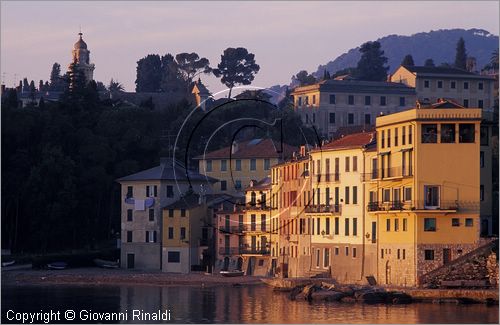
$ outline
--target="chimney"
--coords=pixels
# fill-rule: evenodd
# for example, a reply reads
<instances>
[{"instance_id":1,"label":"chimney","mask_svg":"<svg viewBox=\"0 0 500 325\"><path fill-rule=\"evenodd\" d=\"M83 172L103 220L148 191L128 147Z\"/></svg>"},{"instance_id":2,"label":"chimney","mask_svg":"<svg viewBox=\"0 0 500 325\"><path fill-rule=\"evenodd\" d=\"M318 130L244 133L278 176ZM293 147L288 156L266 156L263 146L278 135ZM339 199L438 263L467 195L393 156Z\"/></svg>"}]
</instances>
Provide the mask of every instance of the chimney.
<instances>
[{"instance_id":1,"label":"chimney","mask_svg":"<svg viewBox=\"0 0 500 325\"><path fill-rule=\"evenodd\" d=\"M237 142L235 141L233 141L231 148L231 154L235 154L238 151L239 147Z\"/></svg>"}]
</instances>

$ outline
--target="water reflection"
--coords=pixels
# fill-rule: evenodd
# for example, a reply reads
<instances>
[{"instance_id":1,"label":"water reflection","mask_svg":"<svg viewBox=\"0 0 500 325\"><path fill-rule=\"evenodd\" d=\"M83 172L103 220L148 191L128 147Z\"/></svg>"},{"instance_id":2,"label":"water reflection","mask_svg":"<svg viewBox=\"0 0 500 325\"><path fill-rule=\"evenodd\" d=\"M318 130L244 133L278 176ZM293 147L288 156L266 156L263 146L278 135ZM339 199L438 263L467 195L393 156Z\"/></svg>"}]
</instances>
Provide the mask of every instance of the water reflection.
<instances>
[{"instance_id":1,"label":"water reflection","mask_svg":"<svg viewBox=\"0 0 500 325\"><path fill-rule=\"evenodd\" d=\"M132 322L131 311L135 309L151 312L170 310L171 318L167 323L498 323L498 306L490 307L484 305L418 304L400 306L318 303L310 304L303 301L290 301L285 294L273 292L270 288L263 286L239 287L215 287L209 288L195 287L116 286L2 286L2 323L8 322L4 314L10 309L22 312L35 312L41 309L58 309L91 310L95 312L129 312L128 322Z\"/></svg>"}]
</instances>

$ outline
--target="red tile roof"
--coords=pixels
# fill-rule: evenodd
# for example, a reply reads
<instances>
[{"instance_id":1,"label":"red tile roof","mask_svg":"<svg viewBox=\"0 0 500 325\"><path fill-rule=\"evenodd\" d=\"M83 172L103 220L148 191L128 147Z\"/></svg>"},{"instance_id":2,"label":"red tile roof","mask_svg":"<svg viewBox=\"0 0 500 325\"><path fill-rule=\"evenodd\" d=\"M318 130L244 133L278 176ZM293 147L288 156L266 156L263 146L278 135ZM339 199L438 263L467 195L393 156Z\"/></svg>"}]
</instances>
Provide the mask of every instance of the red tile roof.
<instances>
[{"instance_id":1,"label":"red tile roof","mask_svg":"<svg viewBox=\"0 0 500 325\"><path fill-rule=\"evenodd\" d=\"M336 150L341 149L358 148L363 147L375 141L375 132L364 132L358 133L350 134L326 144L319 148L314 149L314 151Z\"/></svg>"},{"instance_id":2,"label":"red tile roof","mask_svg":"<svg viewBox=\"0 0 500 325\"><path fill-rule=\"evenodd\" d=\"M231 155L231 159L252 158L281 158L283 156L284 158L291 157L293 152L299 149L284 143L283 144L283 154L277 152L281 149L280 143L276 143L270 139L254 139L249 141L239 142L237 144L238 149L235 153L231 154L231 146L229 146L195 157L195 159L229 159Z\"/></svg>"}]
</instances>

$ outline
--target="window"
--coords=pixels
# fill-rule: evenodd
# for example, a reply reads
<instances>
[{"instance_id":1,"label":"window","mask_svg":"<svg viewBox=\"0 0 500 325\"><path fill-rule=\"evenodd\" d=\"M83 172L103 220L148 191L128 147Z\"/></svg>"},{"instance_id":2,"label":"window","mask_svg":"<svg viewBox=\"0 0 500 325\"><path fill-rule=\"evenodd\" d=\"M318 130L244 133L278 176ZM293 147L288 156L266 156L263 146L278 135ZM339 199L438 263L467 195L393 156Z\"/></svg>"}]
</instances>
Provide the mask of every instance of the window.
<instances>
[{"instance_id":1,"label":"window","mask_svg":"<svg viewBox=\"0 0 500 325\"><path fill-rule=\"evenodd\" d=\"M354 105L354 97L353 95L349 95L348 98L348 104L350 105Z\"/></svg>"},{"instance_id":2,"label":"window","mask_svg":"<svg viewBox=\"0 0 500 325\"><path fill-rule=\"evenodd\" d=\"M265 214L261 214L261 231L264 231L265 233L266 229L266 216Z\"/></svg>"},{"instance_id":3,"label":"window","mask_svg":"<svg viewBox=\"0 0 500 325\"><path fill-rule=\"evenodd\" d=\"M468 227L473 227L473 219L471 218L466 218L465 221L465 226Z\"/></svg>"},{"instance_id":4,"label":"window","mask_svg":"<svg viewBox=\"0 0 500 325\"><path fill-rule=\"evenodd\" d=\"M430 83L429 80L424 80L424 88L429 88Z\"/></svg>"},{"instance_id":5,"label":"window","mask_svg":"<svg viewBox=\"0 0 500 325\"><path fill-rule=\"evenodd\" d=\"M404 260L406 256L405 251L405 249L402 249L402 259Z\"/></svg>"},{"instance_id":6,"label":"window","mask_svg":"<svg viewBox=\"0 0 500 325\"><path fill-rule=\"evenodd\" d=\"M334 224L334 233L335 235L339 235L339 217L335 217ZM338 255L337 253L336 255Z\"/></svg>"},{"instance_id":7,"label":"window","mask_svg":"<svg viewBox=\"0 0 500 325\"><path fill-rule=\"evenodd\" d=\"M468 99L464 99L463 102L463 106L467 108L469 107L469 100Z\"/></svg>"},{"instance_id":8,"label":"window","mask_svg":"<svg viewBox=\"0 0 500 325\"><path fill-rule=\"evenodd\" d=\"M424 186L425 202L425 208L435 208L439 207L439 186Z\"/></svg>"},{"instance_id":9,"label":"window","mask_svg":"<svg viewBox=\"0 0 500 325\"><path fill-rule=\"evenodd\" d=\"M348 115L348 124L354 124L354 114L350 113Z\"/></svg>"},{"instance_id":10,"label":"window","mask_svg":"<svg viewBox=\"0 0 500 325\"><path fill-rule=\"evenodd\" d=\"M398 146L398 130L399 132L398 128L395 128L394 133L395 133L394 136L394 146Z\"/></svg>"},{"instance_id":11,"label":"window","mask_svg":"<svg viewBox=\"0 0 500 325\"><path fill-rule=\"evenodd\" d=\"M399 100L399 106L404 106L406 105L405 101L405 97L400 97Z\"/></svg>"},{"instance_id":12,"label":"window","mask_svg":"<svg viewBox=\"0 0 500 325\"><path fill-rule=\"evenodd\" d=\"M383 260L384 256L384 249L381 249L381 257Z\"/></svg>"},{"instance_id":13,"label":"window","mask_svg":"<svg viewBox=\"0 0 500 325\"><path fill-rule=\"evenodd\" d=\"M241 161L240 159L236 159L235 162L235 170L237 171L241 171L242 169L241 165Z\"/></svg>"},{"instance_id":14,"label":"window","mask_svg":"<svg viewBox=\"0 0 500 325\"><path fill-rule=\"evenodd\" d=\"M484 108L484 104L483 100L478 100L478 108Z\"/></svg>"},{"instance_id":15,"label":"window","mask_svg":"<svg viewBox=\"0 0 500 325\"><path fill-rule=\"evenodd\" d=\"M173 186L171 185L167 185L166 190L166 194L167 198L172 198L174 197Z\"/></svg>"},{"instance_id":16,"label":"window","mask_svg":"<svg viewBox=\"0 0 500 325\"><path fill-rule=\"evenodd\" d=\"M371 114L365 114L365 124L371 124Z\"/></svg>"},{"instance_id":17,"label":"window","mask_svg":"<svg viewBox=\"0 0 500 325\"><path fill-rule=\"evenodd\" d=\"M383 189L383 202L389 202L390 200L390 189Z\"/></svg>"},{"instance_id":18,"label":"window","mask_svg":"<svg viewBox=\"0 0 500 325\"><path fill-rule=\"evenodd\" d=\"M387 146L388 148L391 147L391 131L389 128L387 131Z\"/></svg>"},{"instance_id":19,"label":"window","mask_svg":"<svg viewBox=\"0 0 500 325\"><path fill-rule=\"evenodd\" d=\"M133 197L133 186L127 186L127 192L126 197L129 198Z\"/></svg>"},{"instance_id":20,"label":"window","mask_svg":"<svg viewBox=\"0 0 500 325\"><path fill-rule=\"evenodd\" d=\"M255 171L256 169L256 159L250 159L250 169L251 171Z\"/></svg>"},{"instance_id":21,"label":"window","mask_svg":"<svg viewBox=\"0 0 500 325\"><path fill-rule=\"evenodd\" d=\"M169 215L167 215L171 218L175 217L174 216L174 210L173 209L169 209Z\"/></svg>"},{"instance_id":22,"label":"window","mask_svg":"<svg viewBox=\"0 0 500 325\"><path fill-rule=\"evenodd\" d=\"M345 255L348 256L349 256L349 247L346 246L345 249Z\"/></svg>"},{"instance_id":23,"label":"window","mask_svg":"<svg viewBox=\"0 0 500 325\"><path fill-rule=\"evenodd\" d=\"M206 171L208 172L212 172L212 160L206 160Z\"/></svg>"},{"instance_id":24,"label":"window","mask_svg":"<svg viewBox=\"0 0 500 325\"><path fill-rule=\"evenodd\" d=\"M186 239L186 229L185 227L181 227L180 230L180 239L182 240Z\"/></svg>"},{"instance_id":25,"label":"window","mask_svg":"<svg viewBox=\"0 0 500 325\"><path fill-rule=\"evenodd\" d=\"M402 128L402 145L405 145L406 143L406 128L404 125Z\"/></svg>"},{"instance_id":26,"label":"window","mask_svg":"<svg viewBox=\"0 0 500 325\"><path fill-rule=\"evenodd\" d=\"M265 160L264 158L264 170L269 170L270 168L270 159L266 158Z\"/></svg>"},{"instance_id":27,"label":"window","mask_svg":"<svg viewBox=\"0 0 500 325\"><path fill-rule=\"evenodd\" d=\"M403 231L407 231L407 218L403 218Z\"/></svg>"},{"instance_id":28,"label":"window","mask_svg":"<svg viewBox=\"0 0 500 325\"><path fill-rule=\"evenodd\" d=\"M129 242L129 243L133 241L133 232L131 231L127 231L127 242Z\"/></svg>"},{"instance_id":29,"label":"window","mask_svg":"<svg viewBox=\"0 0 500 325\"><path fill-rule=\"evenodd\" d=\"M469 83L468 82L464 82L463 85L463 89L469 89Z\"/></svg>"},{"instance_id":30,"label":"window","mask_svg":"<svg viewBox=\"0 0 500 325\"><path fill-rule=\"evenodd\" d=\"M149 209L149 221L154 221L155 217L154 216L154 209Z\"/></svg>"},{"instance_id":31,"label":"window","mask_svg":"<svg viewBox=\"0 0 500 325\"><path fill-rule=\"evenodd\" d=\"M335 247L334 249L335 255L339 255L339 247Z\"/></svg>"},{"instance_id":32,"label":"window","mask_svg":"<svg viewBox=\"0 0 500 325\"><path fill-rule=\"evenodd\" d=\"M226 191L227 189L227 181L223 180L222 180L220 185L221 187L221 191Z\"/></svg>"},{"instance_id":33,"label":"window","mask_svg":"<svg viewBox=\"0 0 500 325\"><path fill-rule=\"evenodd\" d=\"M168 263L180 263L180 252L173 252L169 251L168 254Z\"/></svg>"},{"instance_id":34,"label":"window","mask_svg":"<svg viewBox=\"0 0 500 325\"><path fill-rule=\"evenodd\" d=\"M133 210L131 209L127 209L127 221L133 221Z\"/></svg>"},{"instance_id":35,"label":"window","mask_svg":"<svg viewBox=\"0 0 500 325\"><path fill-rule=\"evenodd\" d=\"M408 143L411 144L412 144L412 125L410 125L409 128Z\"/></svg>"},{"instance_id":36,"label":"window","mask_svg":"<svg viewBox=\"0 0 500 325\"><path fill-rule=\"evenodd\" d=\"M329 99L329 103L332 104L336 104L336 99L335 94L330 94Z\"/></svg>"},{"instance_id":37,"label":"window","mask_svg":"<svg viewBox=\"0 0 500 325\"><path fill-rule=\"evenodd\" d=\"M394 220L394 231L399 231L399 219L397 218L395 219Z\"/></svg>"},{"instance_id":38,"label":"window","mask_svg":"<svg viewBox=\"0 0 500 325\"><path fill-rule=\"evenodd\" d=\"M391 227L391 223L389 218L387 219L386 220L386 231L389 232Z\"/></svg>"},{"instance_id":39,"label":"window","mask_svg":"<svg viewBox=\"0 0 500 325\"><path fill-rule=\"evenodd\" d=\"M320 224L320 219L318 216L316 224L317 226L317 230L316 234L318 235L322 232L320 230L321 222Z\"/></svg>"},{"instance_id":40,"label":"window","mask_svg":"<svg viewBox=\"0 0 500 325\"><path fill-rule=\"evenodd\" d=\"M352 167L353 172L357 172L357 156L353 156L353 169Z\"/></svg>"},{"instance_id":41,"label":"window","mask_svg":"<svg viewBox=\"0 0 500 325\"><path fill-rule=\"evenodd\" d=\"M422 124L422 140L421 138L422 143L437 143L437 124Z\"/></svg>"},{"instance_id":42,"label":"window","mask_svg":"<svg viewBox=\"0 0 500 325\"><path fill-rule=\"evenodd\" d=\"M432 232L436 231L436 218L424 218L424 231Z\"/></svg>"},{"instance_id":43,"label":"window","mask_svg":"<svg viewBox=\"0 0 500 325\"><path fill-rule=\"evenodd\" d=\"M323 265L325 268L329 266L330 258L329 256L330 252L329 248L325 248L324 251L324 261Z\"/></svg>"},{"instance_id":44,"label":"window","mask_svg":"<svg viewBox=\"0 0 500 325\"><path fill-rule=\"evenodd\" d=\"M330 124L334 124L336 123L335 120L335 113L329 113L329 122Z\"/></svg>"},{"instance_id":45,"label":"window","mask_svg":"<svg viewBox=\"0 0 500 325\"><path fill-rule=\"evenodd\" d=\"M302 106L302 97L298 97L298 106Z\"/></svg>"},{"instance_id":46,"label":"window","mask_svg":"<svg viewBox=\"0 0 500 325\"><path fill-rule=\"evenodd\" d=\"M397 259L400 259L400 249L397 249Z\"/></svg>"},{"instance_id":47,"label":"window","mask_svg":"<svg viewBox=\"0 0 500 325\"><path fill-rule=\"evenodd\" d=\"M357 186L353 186L353 197L352 204L357 204L357 196L358 192L357 190Z\"/></svg>"},{"instance_id":48,"label":"window","mask_svg":"<svg viewBox=\"0 0 500 325\"><path fill-rule=\"evenodd\" d=\"M443 88L443 81L438 81L437 84L437 88Z\"/></svg>"},{"instance_id":49,"label":"window","mask_svg":"<svg viewBox=\"0 0 500 325\"><path fill-rule=\"evenodd\" d=\"M459 227L460 225L459 218L452 218L452 227Z\"/></svg>"},{"instance_id":50,"label":"window","mask_svg":"<svg viewBox=\"0 0 500 325\"><path fill-rule=\"evenodd\" d=\"M385 132L386 131L382 130L381 135L381 148L385 148Z\"/></svg>"},{"instance_id":51,"label":"window","mask_svg":"<svg viewBox=\"0 0 500 325\"><path fill-rule=\"evenodd\" d=\"M312 98L312 104L316 104L316 95L313 95Z\"/></svg>"},{"instance_id":52,"label":"window","mask_svg":"<svg viewBox=\"0 0 500 325\"><path fill-rule=\"evenodd\" d=\"M328 216L326 219L325 229L326 227L325 232L325 234L328 235L330 234L330 219Z\"/></svg>"},{"instance_id":53,"label":"window","mask_svg":"<svg viewBox=\"0 0 500 325\"><path fill-rule=\"evenodd\" d=\"M365 96L365 105L371 105L371 96Z\"/></svg>"},{"instance_id":54,"label":"window","mask_svg":"<svg viewBox=\"0 0 500 325\"><path fill-rule=\"evenodd\" d=\"M235 180L235 189L237 190L241 190L242 187L241 180Z\"/></svg>"},{"instance_id":55,"label":"window","mask_svg":"<svg viewBox=\"0 0 500 325\"><path fill-rule=\"evenodd\" d=\"M357 218L353 218L353 236L357 236Z\"/></svg>"},{"instance_id":56,"label":"window","mask_svg":"<svg viewBox=\"0 0 500 325\"><path fill-rule=\"evenodd\" d=\"M480 151L480 167L483 168L484 168L484 152L482 151Z\"/></svg>"},{"instance_id":57,"label":"window","mask_svg":"<svg viewBox=\"0 0 500 325\"><path fill-rule=\"evenodd\" d=\"M484 201L484 185L480 185L480 201Z\"/></svg>"},{"instance_id":58,"label":"window","mask_svg":"<svg viewBox=\"0 0 500 325\"><path fill-rule=\"evenodd\" d=\"M350 197L349 193L350 195L349 191L349 187L345 187L345 204L349 204L350 199L349 195Z\"/></svg>"},{"instance_id":59,"label":"window","mask_svg":"<svg viewBox=\"0 0 500 325\"><path fill-rule=\"evenodd\" d=\"M186 209L182 209L180 210L181 212L181 217L186 217Z\"/></svg>"},{"instance_id":60,"label":"window","mask_svg":"<svg viewBox=\"0 0 500 325\"><path fill-rule=\"evenodd\" d=\"M478 85L478 90L483 90L483 86L484 87L482 82L479 82Z\"/></svg>"},{"instance_id":61,"label":"window","mask_svg":"<svg viewBox=\"0 0 500 325\"><path fill-rule=\"evenodd\" d=\"M455 124L441 124L441 142L444 143L454 143L455 141Z\"/></svg>"},{"instance_id":62,"label":"window","mask_svg":"<svg viewBox=\"0 0 500 325\"><path fill-rule=\"evenodd\" d=\"M380 99L380 106L386 106L386 96L381 96Z\"/></svg>"},{"instance_id":63,"label":"window","mask_svg":"<svg viewBox=\"0 0 500 325\"><path fill-rule=\"evenodd\" d=\"M481 126L480 129L480 145L483 146L488 146L489 144L489 131L488 127L484 126Z\"/></svg>"},{"instance_id":64,"label":"window","mask_svg":"<svg viewBox=\"0 0 500 325\"><path fill-rule=\"evenodd\" d=\"M352 257L355 258L356 258L357 254L357 250L354 246L352 249Z\"/></svg>"},{"instance_id":65,"label":"window","mask_svg":"<svg viewBox=\"0 0 500 325\"><path fill-rule=\"evenodd\" d=\"M350 157L345 157L345 172L349 172L350 170Z\"/></svg>"},{"instance_id":66,"label":"window","mask_svg":"<svg viewBox=\"0 0 500 325\"><path fill-rule=\"evenodd\" d=\"M459 142L462 143L474 143L475 141L475 131L474 124L460 124L459 127Z\"/></svg>"},{"instance_id":67,"label":"window","mask_svg":"<svg viewBox=\"0 0 500 325\"><path fill-rule=\"evenodd\" d=\"M308 105L309 103L309 98L307 95L305 98L305 105Z\"/></svg>"},{"instance_id":68,"label":"window","mask_svg":"<svg viewBox=\"0 0 500 325\"><path fill-rule=\"evenodd\" d=\"M410 187L405 187L404 190L404 200L407 201L411 201L412 199L412 188Z\"/></svg>"},{"instance_id":69,"label":"window","mask_svg":"<svg viewBox=\"0 0 500 325\"><path fill-rule=\"evenodd\" d=\"M425 250L424 253L425 260L434 260L434 250Z\"/></svg>"},{"instance_id":70,"label":"window","mask_svg":"<svg viewBox=\"0 0 500 325\"><path fill-rule=\"evenodd\" d=\"M145 242L148 243L155 243L157 240L156 235L156 231L146 231Z\"/></svg>"},{"instance_id":71,"label":"window","mask_svg":"<svg viewBox=\"0 0 500 325\"><path fill-rule=\"evenodd\" d=\"M345 218L345 236L349 236L349 218Z\"/></svg>"},{"instance_id":72,"label":"window","mask_svg":"<svg viewBox=\"0 0 500 325\"><path fill-rule=\"evenodd\" d=\"M451 81L450 86L451 89L455 89L456 87L456 82L455 81Z\"/></svg>"},{"instance_id":73,"label":"window","mask_svg":"<svg viewBox=\"0 0 500 325\"><path fill-rule=\"evenodd\" d=\"M221 163L220 168L221 171L227 171L227 160L221 160L220 163Z\"/></svg>"}]
</instances>

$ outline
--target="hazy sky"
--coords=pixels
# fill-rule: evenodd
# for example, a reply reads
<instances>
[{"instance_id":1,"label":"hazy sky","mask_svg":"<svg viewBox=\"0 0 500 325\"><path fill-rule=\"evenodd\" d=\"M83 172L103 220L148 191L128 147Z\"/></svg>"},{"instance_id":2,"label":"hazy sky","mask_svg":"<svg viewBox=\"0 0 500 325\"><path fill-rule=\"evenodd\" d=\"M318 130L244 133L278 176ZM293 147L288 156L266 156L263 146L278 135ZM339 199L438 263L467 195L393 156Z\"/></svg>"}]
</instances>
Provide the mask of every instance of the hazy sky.
<instances>
[{"instance_id":1,"label":"hazy sky","mask_svg":"<svg viewBox=\"0 0 500 325\"><path fill-rule=\"evenodd\" d=\"M71 60L71 51L81 24L85 40L91 53L91 60L95 65L94 79L108 83L111 78L122 82L128 91L135 90L136 62L149 53L158 54L188 52L195 52L209 59L212 65L219 64L221 52L226 48L242 46L254 54L261 69L252 85L262 87L288 83L292 74L302 69L314 72L319 64L323 64L361 43L391 34L409 35L419 32L451 28L479 28L487 30L495 35L499 35L499 1L433 1L299 2L164 2L30 1L1 1L1 65L2 79L9 87L22 77L35 80L48 80L53 62L58 62L66 69ZM204 77L212 93L224 88L217 79Z\"/></svg>"}]
</instances>

